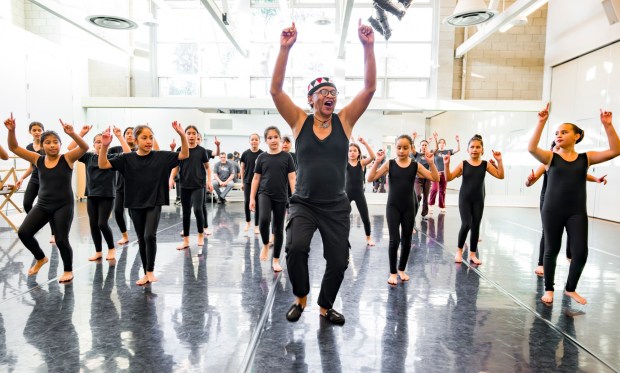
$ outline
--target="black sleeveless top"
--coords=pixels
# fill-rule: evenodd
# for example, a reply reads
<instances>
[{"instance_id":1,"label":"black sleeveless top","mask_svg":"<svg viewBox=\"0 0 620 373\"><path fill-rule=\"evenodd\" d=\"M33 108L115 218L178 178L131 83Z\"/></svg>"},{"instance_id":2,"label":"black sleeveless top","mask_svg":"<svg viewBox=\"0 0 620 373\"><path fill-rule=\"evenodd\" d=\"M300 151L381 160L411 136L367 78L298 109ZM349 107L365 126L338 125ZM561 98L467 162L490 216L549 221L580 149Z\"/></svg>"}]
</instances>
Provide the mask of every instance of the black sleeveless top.
<instances>
[{"instance_id":1,"label":"black sleeveless top","mask_svg":"<svg viewBox=\"0 0 620 373\"><path fill-rule=\"evenodd\" d=\"M336 114L332 114L332 132L323 140L318 139L313 130L314 115L309 115L305 121L295 141L295 145L298 164L296 186L294 195L303 200L322 203L336 202L347 198L345 192L345 182L346 166L348 162L348 156L349 140L345 133L339 118Z\"/></svg>"},{"instance_id":2,"label":"black sleeveless top","mask_svg":"<svg viewBox=\"0 0 620 373\"><path fill-rule=\"evenodd\" d=\"M462 175L463 179L459 194L459 199L464 198L468 200L484 200L485 196L485 186L484 182L487 168L487 161L482 161L480 165L476 166L471 165L468 161L463 161L463 170Z\"/></svg>"},{"instance_id":3,"label":"black sleeveless top","mask_svg":"<svg viewBox=\"0 0 620 373\"><path fill-rule=\"evenodd\" d=\"M38 168L34 163L32 172L30 176L29 183L38 184L39 184ZM39 153L41 155L45 155L44 151L43 150L42 145L40 145L40 148L37 152L34 148L34 143L31 143L25 147L27 150Z\"/></svg>"},{"instance_id":4,"label":"black sleeveless top","mask_svg":"<svg viewBox=\"0 0 620 373\"><path fill-rule=\"evenodd\" d=\"M559 155L554 152L548 171L547 185L543 207L543 211L570 213L587 213L587 201L586 182L588 166L588 159L586 153L580 153L574 161L570 162L565 160Z\"/></svg>"},{"instance_id":5,"label":"black sleeveless top","mask_svg":"<svg viewBox=\"0 0 620 373\"><path fill-rule=\"evenodd\" d=\"M418 168L418 163L413 160L412 159L408 167L404 168L398 165L395 159L390 159L388 174L389 180L389 187L387 205L391 205L397 207L400 211L409 208L413 208L414 204L414 186Z\"/></svg>"},{"instance_id":6,"label":"black sleeveless top","mask_svg":"<svg viewBox=\"0 0 620 373\"><path fill-rule=\"evenodd\" d=\"M46 210L53 211L67 204L73 204L73 196L71 180L73 171L65 159L64 153L58 161L57 165L53 168L46 168L45 161L46 156L40 156L36 165L39 171L39 190L37 204Z\"/></svg>"},{"instance_id":7,"label":"black sleeveless top","mask_svg":"<svg viewBox=\"0 0 620 373\"><path fill-rule=\"evenodd\" d=\"M348 194L363 193L364 179L364 171L361 164L361 161L358 161L357 166L352 166L347 160L346 175L346 193Z\"/></svg>"}]
</instances>

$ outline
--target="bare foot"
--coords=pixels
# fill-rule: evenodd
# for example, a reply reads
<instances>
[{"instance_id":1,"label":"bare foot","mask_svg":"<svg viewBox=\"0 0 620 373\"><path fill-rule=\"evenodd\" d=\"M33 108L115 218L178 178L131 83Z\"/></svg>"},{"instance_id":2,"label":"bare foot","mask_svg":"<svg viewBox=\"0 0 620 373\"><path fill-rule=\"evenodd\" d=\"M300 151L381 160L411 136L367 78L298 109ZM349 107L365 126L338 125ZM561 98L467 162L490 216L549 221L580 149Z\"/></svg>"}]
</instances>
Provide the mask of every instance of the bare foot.
<instances>
[{"instance_id":1,"label":"bare foot","mask_svg":"<svg viewBox=\"0 0 620 373\"><path fill-rule=\"evenodd\" d=\"M272 263L272 267L274 272L281 272L282 270L282 268L279 262L279 258L273 258Z\"/></svg>"},{"instance_id":2,"label":"bare foot","mask_svg":"<svg viewBox=\"0 0 620 373\"><path fill-rule=\"evenodd\" d=\"M243 232L247 232L249 230L250 226L250 222L247 222L246 225L243 230L245 231Z\"/></svg>"},{"instance_id":3,"label":"bare foot","mask_svg":"<svg viewBox=\"0 0 620 373\"><path fill-rule=\"evenodd\" d=\"M155 277L153 272L148 272L147 271L146 276L149 282L153 283L158 281L159 280Z\"/></svg>"},{"instance_id":4,"label":"bare foot","mask_svg":"<svg viewBox=\"0 0 620 373\"><path fill-rule=\"evenodd\" d=\"M59 277L59 283L67 283L73 280L74 277L73 276L72 272L64 272L62 276Z\"/></svg>"},{"instance_id":5,"label":"bare foot","mask_svg":"<svg viewBox=\"0 0 620 373\"><path fill-rule=\"evenodd\" d=\"M96 254L88 258L89 261L96 261L102 258L102 254L101 252L97 252Z\"/></svg>"},{"instance_id":6,"label":"bare foot","mask_svg":"<svg viewBox=\"0 0 620 373\"><path fill-rule=\"evenodd\" d=\"M375 243L370 236L367 236L367 246L375 246Z\"/></svg>"},{"instance_id":7,"label":"bare foot","mask_svg":"<svg viewBox=\"0 0 620 373\"><path fill-rule=\"evenodd\" d=\"M462 263L462 258L463 250L461 249L457 249L454 259L455 263Z\"/></svg>"},{"instance_id":8,"label":"bare foot","mask_svg":"<svg viewBox=\"0 0 620 373\"><path fill-rule=\"evenodd\" d=\"M109 249L108 248L107 257L106 255L106 260L115 260L115 249L113 248Z\"/></svg>"},{"instance_id":9,"label":"bare foot","mask_svg":"<svg viewBox=\"0 0 620 373\"><path fill-rule=\"evenodd\" d=\"M403 271L400 271L399 269L398 274L402 281L407 281L411 278Z\"/></svg>"},{"instance_id":10,"label":"bare foot","mask_svg":"<svg viewBox=\"0 0 620 373\"><path fill-rule=\"evenodd\" d=\"M197 242L197 246L203 246L204 244L204 233L199 233L198 236Z\"/></svg>"},{"instance_id":11,"label":"bare foot","mask_svg":"<svg viewBox=\"0 0 620 373\"><path fill-rule=\"evenodd\" d=\"M475 252L470 252L469 258L470 262L475 263L473 264L479 265L483 263L477 258L477 257Z\"/></svg>"},{"instance_id":12,"label":"bare foot","mask_svg":"<svg viewBox=\"0 0 620 373\"><path fill-rule=\"evenodd\" d=\"M268 259L269 249L269 244L265 244L267 245L263 245L263 247L260 253L259 259L262 261L264 261Z\"/></svg>"},{"instance_id":13,"label":"bare foot","mask_svg":"<svg viewBox=\"0 0 620 373\"><path fill-rule=\"evenodd\" d=\"M38 260L37 260L35 264L30 268L28 272L28 276L34 275L37 274L41 267L49 261L47 257L42 258L44 259Z\"/></svg>"},{"instance_id":14,"label":"bare foot","mask_svg":"<svg viewBox=\"0 0 620 373\"><path fill-rule=\"evenodd\" d=\"M583 305L587 304L587 300L579 295L577 292L571 292L565 291L564 294L570 297L578 303Z\"/></svg>"},{"instance_id":15,"label":"bare foot","mask_svg":"<svg viewBox=\"0 0 620 373\"><path fill-rule=\"evenodd\" d=\"M390 275L387 281L389 285L397 285L398 281L398 275L396 274L390 274Z\"/></svg>"},{"instance_id":16,"label":"bare foot","mask_svg":"<svg viewBox=\"0 0 620 373\"><path fill-rule=\"evenodd\" d=\"M118 245L125 245L129 243L128 233L126 232L124 233L122 233L122 238L118 241L117 242Z\"/></svg>"},{"instance_id":17,"label":"bare foot","mask_svg":"<svg viewBox=\"0 0 620 373\"><path fill-rule=\"evenodd\" d=\"M205 227L204 230L204 234L205 236L209 236L213 234L207 229L209 228Z\"/></svg>"},{"instance_id":18,"label":"bare foot","mask_svg":"<svg viewBox=\"0 0 620 373\"><path fill-rule=\"evenodd\" d=\"M256 235L260 234L260 231L258 226L255 226L254 229L254 234Z\"/></svg>"},{"instance_id":19,"label":"bare foot","mask_svg":"<svg viewBox=\"0 0 620 373\"><path fill-rule=\"evenodd\" d=\"M544 267L542 266L537 266L535 270L535 274L539 276L544 276Z\"/></svg>"},{"instance_id":20,"label":"bare foot","mask_svg":"<svg viewBox=\"0 0 620 373\"><path fill-rule=\"evenodd\" d=\"M545 303L549 304L553 302L554 292L552 291L545 291L544 295L541 297L541 301Z\"/></svg>"},{"instance_id":21,"label":"bare foot","mask_svg":"<svg viewBox=\"0 0 620 373\"><path fill-rule=\"evenodd\" d=\"M175 248L178 250L184 250L189 248L189 236L188 238L187 236L183 238L183 240L182 244L179 245Z\"/></svg>"},{"instance_id":22,"label":"bare foot","mask_svg":"<svg viewBox=\"0 0 620 373\"><path fill-rule=\"evenodd\" d=\"M56 243L55 238L54 234L53 236L52 234L50 237L49 243L55 244Z\"/></svg>"},{"instance_id":23,"label":"bare foot","mask_svg":"<svg viewBox=\"0 0 620 373\"><path fill-rule=\"evenodd\" d=\"M136 285L143 286L141 285L145 285L149 283L148 277L145 274L140 280L136 281Z\"/></svg>"}]
</instances>

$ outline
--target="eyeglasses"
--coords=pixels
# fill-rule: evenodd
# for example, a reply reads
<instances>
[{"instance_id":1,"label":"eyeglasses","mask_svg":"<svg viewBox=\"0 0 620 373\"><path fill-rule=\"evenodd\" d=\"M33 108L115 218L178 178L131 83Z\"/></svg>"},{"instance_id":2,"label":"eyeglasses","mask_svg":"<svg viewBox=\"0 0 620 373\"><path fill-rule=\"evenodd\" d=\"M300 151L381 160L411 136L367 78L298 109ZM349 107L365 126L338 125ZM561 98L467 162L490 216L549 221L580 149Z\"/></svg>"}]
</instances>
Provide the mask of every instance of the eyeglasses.
<instances>
[{"instance_id":1,"label":"eyeglasses","mask_svg":"<svg viewBox=\"0 0 620 373\"><path fill-rule=\"evenodd\" d=\"M327 97L331 95L333 97L335 97L340 93L336 90L332 90L320 89L322 90L318 90L317 93L325 97Z\"/></svg>"}]
</instances>

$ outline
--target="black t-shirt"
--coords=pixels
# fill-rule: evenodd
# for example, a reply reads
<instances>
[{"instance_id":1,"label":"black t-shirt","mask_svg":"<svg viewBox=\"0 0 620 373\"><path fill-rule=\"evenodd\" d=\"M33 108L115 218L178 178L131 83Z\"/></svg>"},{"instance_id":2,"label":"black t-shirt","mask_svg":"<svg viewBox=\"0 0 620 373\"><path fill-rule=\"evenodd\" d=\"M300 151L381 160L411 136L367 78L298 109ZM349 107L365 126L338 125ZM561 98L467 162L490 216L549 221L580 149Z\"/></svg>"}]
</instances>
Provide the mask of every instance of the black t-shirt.
<instances>
[{"instance_id":1,"label":"black t-shirt","mask_svg":"<svg viewBox=\"0 0 620 373\"><path fill-rule=\"evenodd\" d=\"M261 176L257 194L265 194L275 201L284 202L288 199L288 174L295 171L295 165L293 159L289 153L282 151L276 154L263 153L258 156L255 166L254 173L262 175Z\"/></svg>"},{"instance_id":2,"label":"black t-shirt","mask_svg":"<svg viewBox=\"0 0 620 373\"><path fill-rule=\"evenodd\" d=\"M116 172L109 169L100 169L98 165L98 155L91 152L87 152L78 160L86 165L86 196L97 197L106 197L111 198L115 197L115 186ZM116 156L116 154L108 154L108 160Z\"/></svg>"},{"instance_id":3,"label":"black t-shirt","mask_svg":"<svg viewBox=\"0 0 620 373\"><path fill-rule=\"evenodd\" d=\"M40 183L38 194L37 205L48 212L53 211L69 204L73 205L73 192L71 187L71 183L73 171L66 159L64 154L62 154L56 165L49 169L45 164L45 160L46 156L40 156L36 163L39 169Z\"/></svg>"},{"instance_id":4,"label":"black t-shirt","mask_svg":"<svg viewBox=\"0 0 620 373\"><path fill-rule=\"evenodd\" d=\"M30 176L29 183L39 184L39 178L38 173L39 175L38 169L35 164L32 164L33 168L33 170ZM44 150L43 152L42 145L38 152L36 151L35 151L33 143L31 143L25 147L27 150L39 153L41 155L45 155Z\"/></svg>"},{"instance_id":5,"label":"black t-shirt","mask_svg":"<svg viewBox=\"0 0 620 373\"><path fill-rule=\"evenodd\" d=\"M206 149L200 146L198 146L189 149L189 158L180 161L179 164L180 186L185 189L195 189L204 188L206 183L206 171L204 165L209 161Z\"/></svg>"},{"instance_id":6,"label":"black t-shirt","mask_svg":"<svg viewBox=\"0 0 620 373\"><path fill-rule=\"evenodd\" d=\"M445 167L443 159L443 156L449 154L451 157L454 153L453 149L446 149L442 150L439 150L435 151L435 158L434 160L437 168L439 172L441 172L445 171Z\"/></svg>"},{"instance_id":7,"label":"black t-shirt","mask_svg":"<svg viewBox=\"0 0 620 373\"><path fill-rule=\"evenodd\" d=\"M137 209L142 208L147 208L169 204L169 196L168 181L171 170L179 164L178 153L169 151L163 151L152 151L148 154L144 156L140 156L136 152L124 153L109 160L113 168L123 174L125 181L125 196L124 207Z\"/></svg>"},{"instance_id":8,"label":"black t-shirt","mask_svg":"<svg viewBox=\"0 0 620 373\"><path fill-rule=\"evenodd\" d=\"M255 152L253 152L249 149L242 153L240 160L244 165L244 177L243 182L247 184L251 183L254 175L254 170L257 157L263 152L260 148Z\"/></svg>"},{"instance_id":9,"label":"black t-shirt","mask_svg":"<svg viewBox=\"0 0 620 373\"><path fill-rule=\"evenodd\" d=\"M117 172L116 175L116 192L124 193L124 179L123 175L119 172ZM115 146L108 149L108 154L115 155L122 154L123 152L122 146Z\"/></svg>"},{"instance_id":10,"label":"black t-shirt","mask_svg":"<svg viewBox=\"0 0 620 373\"><path fill-rule=\"evenodd\" d=\"M424 154L419 152L418 152L414 154L413 159L417 162L419 163L427 169L429 170L430 168L430 166Z\"/></svg>"}]
</instances>

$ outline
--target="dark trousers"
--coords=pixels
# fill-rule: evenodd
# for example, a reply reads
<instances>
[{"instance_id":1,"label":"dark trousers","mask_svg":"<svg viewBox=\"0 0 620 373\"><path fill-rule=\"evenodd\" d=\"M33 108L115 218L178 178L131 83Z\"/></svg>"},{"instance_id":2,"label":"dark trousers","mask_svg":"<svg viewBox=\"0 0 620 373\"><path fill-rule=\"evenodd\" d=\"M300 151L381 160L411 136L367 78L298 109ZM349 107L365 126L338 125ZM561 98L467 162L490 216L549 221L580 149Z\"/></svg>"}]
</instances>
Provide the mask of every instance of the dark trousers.
<instances>
[{"instance_id":1,"label":"dark trousers","mask_svg":"<svg viewBox=\"0 0 620 373\"><path fill-rule=\"evenodd\" d=\"M118 226L121 233L126 233L127 229L124 214L124 191L117 191L114 202L114 215Z\"/></svg>"},{"instance_id":2,"label":"dark trousers","mask_svg":"<svg viewBox=\"0 0 620 373\"><path fill-rule=\"evenodd\" d=\"M401 209L396 206L390 205L386 205L386 218L388 226L389 236L389 252L390 274L396 274L398 270L405 271L411 247L412 234L416 212L415 207L411 208ZM399 243L401 248L401 253L397 268L397 262Z\"/></svg>"},{"instance_id":3,"label":"dark trousers","mask_svg":"<svg viewBox=\"0 0 620 373\"><path fill-rule=\"evenodd\" d=\"M469 199L459 198L459 209L461 220L461 226L458 235L458 240L457 247L463 249L467 235L470 230L470 244L469 248L470 252L476 252L479 239L480 228L484 207L484 200L480 198Z\"/></svg>"},{"instance_id":4,"label":"dark trousers","mask_svg":"<svg viewBox=\"0 0 620 373\"><path fill-rule=\"evenodd\" d=\"M207 196L207 188L204 188L203 207L202 205L203 217L204 217L203 222L203 227L204 229L208 228L207 209L206 204L207 206L208 201Z\"/></svg>"},{"instance_id":5,"label":"dark trousers","mask_svg":"<svg viewBox=\"0 0 620 373\"><path fill-rule=\"evenodd\" d=\"M161 213L161 206L155 206L155 207L136 209L130 209L130 216L133 222L138 239L140 255L144 271L147 272L153 272L154 268L157 249L156 235Z\"/></svg>"},{"instance_id":6,"label":"dark trousers","mask_svg":"<svg viewBox=\"0 0 620 373\"><path fill-rule=\"evenodd\" d=\"M204 221L203 208L205 208L204 203L204 194L205 196L204 188L192 189L181 188L180 196L181 200L182 210L183 234L185 237L189 236L191 213L192 207L193 209L196 220L197 229L198 233L204 233Z\"/></svg>"},{"instance_id":7,"label":"dark trousers","mask_svg":"<svg viewBox=\"0 0 620 373\"><path fill-rule=\"evenodd\" d=\"M244 189L243 187L244 195L244 209L246 222L250 223L251 219L251 212L249 208L250 197L251 189L251 183L244 183ZM255 221L255 226L259 225L259 204L258 197L255 202L255 210L254 215Z\"/></svg>"},{"instance_id":8,"label":"dark trousers","mask_svg":"<svg viewBox=\"0 0 620 373\"><path fill-rule=\"evenodd\" d=\"M98 197L92 196L87 198L87 211L89 219L89 224L92 238L97 253L102 251L102 234L108 246L108 249L114 249L115 245L113 241L113 235L110 227L108 221L112 211L114 202L114 197Z\"/></svg>"},{"instance_id":9,"label":"dark trousers","mask_svg":"<svg viewBox=\"0 0 620 373\"><path fill-rule=\"evenodd\" d=\"M38 183L29 182L24 193L23 200L23 206L26 213L29 213L33 207L34 201L38 195L39 185ZM54 227L50 223L51 235L55 235L54 231Z\"/></svg>"},{"instance_id":10,"label":"dark trousers","mask_svg":"<svg viewBox=\"0 0 620 373\"><path fill-rule=\"evenodd\" d=\"M326 260L326 268L317 302L320 307L331 310L344 277L344 273L348 266L350 247L348 239L350 228L350 204L347 198L335 202L322 204L305 202L294 195L290 201L286 240L287 265L294 295L298 297L304 297L310 292L308 261L311 240L316 230L320 232L323 244L323 255Z\"/></svg>"},{"instance_id":11,"label":"dark trousers","mask_svg":"<svg viewBox=\"0 0 620 373\"><path fill-rule=\"evenodd\" d=\"M543 211L542 216L545 241L545 251L543 264L544 268L545 291L554 291L554 280L557 258L561 247L562 235L565 227L566 229L570 246L570 252L572 257L567 280L565 290L571 292L575 291L580 277L583 271L588 255L588 219L586 213L567 214L560 214L556 211Z\"/></svg>"},{"instance_id":12,"label":"dark trousers","mask_svg":"<svg viewBox=\"0 0 620 373\"><path fill-rule=\"evenodd\" d=\"M367 204L363 190L358 191L354 191L350 193L346 193L350 203L355 201L359 214L360 212L361 219L363 223L366 236L371 236L371 231L370 222L368 208Z\"/></svg>"},{"instance_id":13,"label":"dark trousers","mask_svg":"<svg viewBox=\"0 0 620 373\"><path fill-rule=\"evenodd\" d=\"M439 204L438 202L440 208L445 208L445 200L447 185L447 183L444 172L440 172L440 178L439 182L432 182L432 184L429 199L429 205L431 206L435 205L437 195L439 195Z\"/></svg>"},{"instance_id":14,"label":"dark trousers","mask_svg":"<svg viewBox=\"0 0 620 373\"><path fill-rule=\"evenodd\" d=\"M258 198L260 201L261 209L259 215L259 228L263 244L265 245L269 243L271 217L273 213L273 222L272 231L274 235L274 247L273 258L279 258L283 244L284 234L284 220L286 212L286 201L275 201L265 194L259 194Z\"/></svg>"},{"instance_id":15,"label":"dark trousers","mask_svg":"<svg viewBox=\"0 0 620 373\"><path fill-rule=\"evenodd\" d=\"M424 217L428 214L428 200L430 188L431 181L424 178L416 177L415 184L415 192L417 197L418 205L421 200L423 202L421 216Z\"/></svg>"},{"instance_id":16,"label":"dark trousers","mask_svg":"<svg viewBox=\"0 0 620 373\"><path fill-rule=\"evenodd\" d=\"M32 208L22 223L18 231L18 235L21 241L37 260L43 259L45 255L34 236L48 221L55 231L55 240L63 262L65 272L72 272L72 259L73 253L69 241L69 233L73 217L73 200L55 210L46 210L37 205Z\"/></svg>"}]
</instances>

